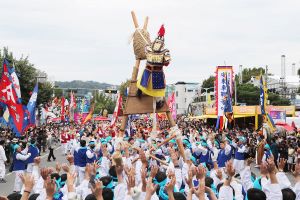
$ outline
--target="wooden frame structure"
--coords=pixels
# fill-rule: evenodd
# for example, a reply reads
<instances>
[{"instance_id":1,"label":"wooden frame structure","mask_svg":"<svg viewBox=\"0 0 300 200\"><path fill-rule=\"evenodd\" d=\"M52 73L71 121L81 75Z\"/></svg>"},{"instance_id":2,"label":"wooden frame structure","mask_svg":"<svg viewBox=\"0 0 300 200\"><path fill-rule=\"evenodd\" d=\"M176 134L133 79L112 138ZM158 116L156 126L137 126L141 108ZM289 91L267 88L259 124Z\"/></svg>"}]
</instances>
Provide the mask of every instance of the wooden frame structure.
<instances>
[{"instance_id":1,"label":"wooden frame structure","mask_svg":"<svg viewBox=\"0 0 300 200\"><path fill-rule=\"evenodd\" d=\"M136 59L135 64L133 68L131 79L129 87L129 90L123 113L122 121L120 129L120 133L119 137L123 137L127 122L128 118L128 115L135 114L140 114L153 113L153 101L156 100L152 97L147 95L142 95L141 98L137 96L137 78L141 61L140 59ZM172 135L160 144L157 148L175 138L181 155L185 159L184 148L181 139L178 135L173 133ZM164 106L156 110L155 109L156 113L165 112L170 123L170 127L176 127L176 124L172 117L167 104L165 100ZM133 22L135 29L139 29L139 25L135 14L132 10L131 14ZM146 31L147 29L149 17L146 17L142 28ZM150 149L150 153L156 149Z\"/></svg>"}]
</instances>

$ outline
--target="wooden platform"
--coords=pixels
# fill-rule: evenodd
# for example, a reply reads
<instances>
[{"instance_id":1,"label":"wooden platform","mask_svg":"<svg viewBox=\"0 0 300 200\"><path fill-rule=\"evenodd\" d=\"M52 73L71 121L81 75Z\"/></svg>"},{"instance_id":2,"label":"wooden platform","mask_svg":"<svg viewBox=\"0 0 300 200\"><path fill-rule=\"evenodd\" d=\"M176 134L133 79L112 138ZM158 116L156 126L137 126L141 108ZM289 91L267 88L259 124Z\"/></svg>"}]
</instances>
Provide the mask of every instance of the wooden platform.
<instances>
[{"instance_id":1,"label":"wooden platform","mask_svg":"<svg viewBox=\"0 0 300 200\"><path fill-rule=\"evenodd\" d=\"M139 97L128 96L123 113L124 115L139 114L153 113L153 97L143 95L140 99ZM164 105L161 109L157 109L156 112L156 113L163 112L167 112L169 109L166 103L166 101Z\"/></svg>"}]
</instances>

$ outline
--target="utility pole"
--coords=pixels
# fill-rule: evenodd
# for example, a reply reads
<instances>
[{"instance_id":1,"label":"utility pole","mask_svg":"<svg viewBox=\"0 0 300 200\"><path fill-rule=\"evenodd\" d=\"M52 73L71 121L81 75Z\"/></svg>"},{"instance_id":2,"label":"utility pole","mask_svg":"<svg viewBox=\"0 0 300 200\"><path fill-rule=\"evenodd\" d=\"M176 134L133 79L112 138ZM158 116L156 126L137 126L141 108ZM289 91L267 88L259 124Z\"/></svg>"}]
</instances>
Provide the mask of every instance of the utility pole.
<instances>
[{"instance_id":1,"label":"utility pole","mask_svg":"<svg viewBox=\"0 0 300 200\"><path fill-rule=\"evenodd\" d=\"M265 78L266 86L268 89L268 65L266 65L265 70Z\"/></svg>"},{"instance_id":2,"label":"utility pole","mask_svg":"<svg viewBox=\"0 0 300 200\"><path fill-rule=\"evenodd\" d=\"M242 75L243 70L243 66L241 65L239 65L239 84L242 84L243 80L243 73Z\"/></svg>"}]
</instances>

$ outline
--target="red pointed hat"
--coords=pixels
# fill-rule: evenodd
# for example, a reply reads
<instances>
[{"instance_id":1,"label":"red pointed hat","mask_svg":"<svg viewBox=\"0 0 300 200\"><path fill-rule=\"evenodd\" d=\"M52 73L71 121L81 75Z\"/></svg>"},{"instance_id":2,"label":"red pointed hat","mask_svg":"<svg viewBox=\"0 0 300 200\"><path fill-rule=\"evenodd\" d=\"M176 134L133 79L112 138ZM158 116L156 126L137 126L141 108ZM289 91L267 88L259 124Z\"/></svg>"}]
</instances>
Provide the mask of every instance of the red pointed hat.
<instances>
[{"instance_id":1,"label":"red pointed hat","mask_svg":"<svg viewBox=\"0 0 300 200\"><path fill-rule=\"evenodd\" d=\"M165 33L165 30L164 25L161 25L161 26L158 33L158 37L162 37L160 38L164 37Z\"/></svg>"}]
</instances>

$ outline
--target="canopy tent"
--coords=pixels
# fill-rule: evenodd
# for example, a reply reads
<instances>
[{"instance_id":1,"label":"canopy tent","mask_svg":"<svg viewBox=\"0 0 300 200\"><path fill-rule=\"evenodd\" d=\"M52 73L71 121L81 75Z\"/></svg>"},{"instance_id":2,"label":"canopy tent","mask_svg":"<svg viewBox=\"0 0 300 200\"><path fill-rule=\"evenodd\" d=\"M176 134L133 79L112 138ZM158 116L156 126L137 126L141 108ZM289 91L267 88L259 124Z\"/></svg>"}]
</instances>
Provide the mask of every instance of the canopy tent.
<instances>
[{"instance_id":1,"label":"canopy tent","mask_svg":"<svg viewBox=\"0 0 300 200\"><path fill-rule=\"evenodd\" d=\"M294 127L293 127L286 123L282 122L277 122L275 125L282 127L286 130L286 131L291 132L295 130Z\"/></svg>"}]
</instances>

